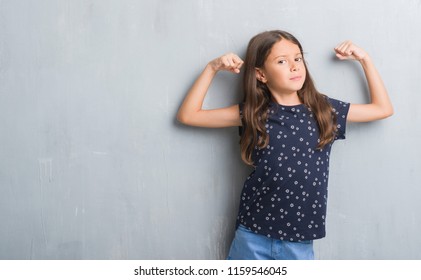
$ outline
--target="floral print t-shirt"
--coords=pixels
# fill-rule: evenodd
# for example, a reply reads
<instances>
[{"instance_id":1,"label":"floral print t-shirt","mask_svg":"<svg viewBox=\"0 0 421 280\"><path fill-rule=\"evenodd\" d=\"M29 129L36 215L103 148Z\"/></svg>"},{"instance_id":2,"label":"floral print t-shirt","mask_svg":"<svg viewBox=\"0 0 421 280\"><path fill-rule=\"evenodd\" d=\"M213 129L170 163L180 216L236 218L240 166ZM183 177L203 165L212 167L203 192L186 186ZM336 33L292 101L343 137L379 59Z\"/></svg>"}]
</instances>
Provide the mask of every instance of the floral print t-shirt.
<instances>
[{"instance_id":1,"label":"floral print t-shirt","mask_svg":"<svg viewBox=\"0 0 421 280\"><path fill-rule=\"evenodd\" d=\"M332 142L320 150L316 149L319 139L319 129L314 116L310 109L303 104L292 106L285 106L272 102L269 107L269 113L266 128L269 135L269 145L263 149L254 148L253 159L255 168L245 181L240 200L240 206L237 221L237 226L241 224L258 234L264 235L271 238L296 242L323 238L325 234L326 211L328 192L329 160ZM345 138L346 120L350 104L334 99L328 98L337 119L337 134L335 140ZM242 109L242 104L240 104L240 112Z\"/></svg>"}]
</instances>

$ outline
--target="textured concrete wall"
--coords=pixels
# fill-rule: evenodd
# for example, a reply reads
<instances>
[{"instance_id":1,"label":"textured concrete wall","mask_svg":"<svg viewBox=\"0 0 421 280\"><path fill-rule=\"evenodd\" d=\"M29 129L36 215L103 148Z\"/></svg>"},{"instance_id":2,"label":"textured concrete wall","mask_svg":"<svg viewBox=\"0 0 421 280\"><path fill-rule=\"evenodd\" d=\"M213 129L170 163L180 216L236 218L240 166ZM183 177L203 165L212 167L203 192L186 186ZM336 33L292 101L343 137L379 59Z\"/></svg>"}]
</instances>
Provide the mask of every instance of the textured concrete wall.
<instances>
[{"instance_id":1,"label":"textured concrete wall","mask_svg":"<svg viewBox=\"0 0 421 280\"><path fill-rule=\"evenodd\" d=\"M420 186L421 152L419 141L421 134L420 96L421 28L421 0L290 1L224 0L206 1L64 0L2 0L0 7L0 259L224 259L232 238L239 194L244 180L250 170L240 161L237 129L204 129L185 127L175 122L175 115L187 90L209 60L231 50L243 56L248 40L258 32L271 29L284 29L296 35L304 46L311 72L320 91L332 97L352 102L366 102L368 98L361 68L356 63L335 61L332 48L342 40L352 39L371 54L388 87L396 112L392 118L374 123L348 125L347 140L335 144L331 161L327 237L315 243L316 258L324 259L421 259ZM212 86L205 104L207 108L231 105L241 100L240 77L222 72Z\"/></svg>"}]
</instances>

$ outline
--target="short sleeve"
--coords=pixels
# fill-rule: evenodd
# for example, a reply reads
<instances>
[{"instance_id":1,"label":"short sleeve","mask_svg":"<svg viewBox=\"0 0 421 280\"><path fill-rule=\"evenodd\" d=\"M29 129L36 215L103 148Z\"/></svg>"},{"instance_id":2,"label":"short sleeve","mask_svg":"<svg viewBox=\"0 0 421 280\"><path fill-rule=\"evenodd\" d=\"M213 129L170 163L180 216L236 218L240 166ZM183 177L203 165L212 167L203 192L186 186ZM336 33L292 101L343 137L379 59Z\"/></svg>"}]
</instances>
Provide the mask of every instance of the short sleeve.
<instances>
[{"instance_id":1,"label":"short sleeve","mask_svg":"<svg viewBox=\"0 0 421 280\"><path fill-rule=\"evenodd\" d=\"M330 98L328 98L329 103L332 105L334 113L336 114L337 122L337 134L334 140L345 139L346 125L347 117L350 106L350 103L345 102L338 100Z\"/></svg>"}]
</instances>

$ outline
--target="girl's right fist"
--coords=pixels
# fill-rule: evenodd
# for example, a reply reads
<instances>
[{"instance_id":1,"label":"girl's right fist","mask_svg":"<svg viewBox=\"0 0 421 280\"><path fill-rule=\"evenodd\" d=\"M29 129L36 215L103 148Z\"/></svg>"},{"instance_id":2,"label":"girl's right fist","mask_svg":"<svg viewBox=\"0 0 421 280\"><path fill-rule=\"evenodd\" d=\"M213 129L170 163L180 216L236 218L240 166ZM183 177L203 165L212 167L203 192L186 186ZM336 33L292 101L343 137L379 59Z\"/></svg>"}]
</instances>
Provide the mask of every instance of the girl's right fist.
<instances>
[{"instance_id":1,"label":"girl's right fist","mask_svg":"<svg viewBox=\"0 0 421 280\"><path fill-rule=\"evenodd\" d=\"M233 53L228 53L211 61L209 64L215 72L222 70L229 71L235 73L240 73L240 69L242 66L244 62L243 61L240 57Z\"/></svg>"}]
</instances>

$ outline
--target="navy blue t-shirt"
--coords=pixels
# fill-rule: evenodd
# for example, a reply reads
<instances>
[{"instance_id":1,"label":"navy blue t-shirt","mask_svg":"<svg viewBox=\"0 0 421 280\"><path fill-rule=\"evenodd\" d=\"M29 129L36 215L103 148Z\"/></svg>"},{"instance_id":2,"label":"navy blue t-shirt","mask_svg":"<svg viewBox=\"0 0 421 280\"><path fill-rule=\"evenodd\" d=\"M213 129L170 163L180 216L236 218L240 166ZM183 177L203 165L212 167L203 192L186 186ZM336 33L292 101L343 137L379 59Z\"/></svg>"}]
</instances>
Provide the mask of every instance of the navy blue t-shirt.
<instances>
[{"instance_id":1,"label":"navy blue t-shirt","mask_svg":"<svg viewBox=\"0 0 421 280\"><path fill-rule=\"evenodd\" d=\"M271 238L296 242L300 241L317 239L325 237L325 229L329 167L329 159L332 143L328 144L321 150L316 149L319 139L319 130L314 116L310 109L302 104L294 106L285 106L272 102L269 107L269 113L266 128L269 135L269 145L263 149L255 148L253 155L254 170L245 181L241 196L239 213L237 219L237 226L241 224L258 234L264 235ZM335 140L345 138L346 120L350 104L335 99L327 98L337 116L337 134Z\"/></svg>"}]
</instances>

